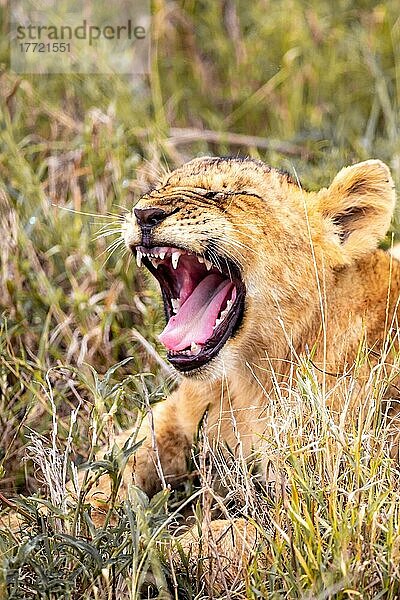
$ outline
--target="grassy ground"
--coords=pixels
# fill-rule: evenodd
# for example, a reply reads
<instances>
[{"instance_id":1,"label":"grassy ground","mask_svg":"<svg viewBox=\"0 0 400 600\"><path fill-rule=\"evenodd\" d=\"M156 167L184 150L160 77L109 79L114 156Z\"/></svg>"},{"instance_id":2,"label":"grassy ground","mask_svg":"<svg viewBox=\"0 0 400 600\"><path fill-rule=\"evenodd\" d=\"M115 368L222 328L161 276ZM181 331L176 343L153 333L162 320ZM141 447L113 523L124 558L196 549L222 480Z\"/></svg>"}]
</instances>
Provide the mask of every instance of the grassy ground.
<instances>
[{"instance_id":1,"label":"grassy ground","mask_svg":"<svg viewBox=\"0 0 400 600\"><path fill-rule=\"evenodd\" d=\"M121 76L18 76L8 71L7 4L1 1L0 82L0 386L0 491L8 498L19 492L30 498L19 505L25 516L22 545L10 534L0 532L0 598L97 599L153 597L206 598L212 596L205 567L188 564L179 570L174 566L166 543L178 522L176 511L195 494L190 510L206 523L216 496L199 468L204 495L192 483L167 499L167 492L150 502L137 490L125 505L114 510L109 526L95 531L83 502L67 507L63 500L66 479L73 476L73 464L92 460L94 449L133 422L147 402L158 402L166 393L166 370L157 338L162 319L157 292L114 243L118 238L122 217L141 191L163 171L201 153L251 155L298 175L310 189L327 183L342 165L376 156L387 162L400 184L400 25L397 2L281 0L247 3L182 0L175 2L153 1L153 55L150 76L135 80ZM399 471L384 454L380 425L372 416L380 398L372 381L369 395L371 423L342 429L333 425L309 365L301 366L289 399L276 394L277 436L271 443L289 493L271 494L239 466L232 473L218 460L217 469L232 490L218 510L252 519L272 554L269 561L253 561L233 593L228 582L218 597L325 598L396 598L400 596ZM114 450L104 468L112 473L117 484L121 459ZM38 501L30 497L40 494L51 502L47 518L40 511Z\"/></svg>"}]
</instances>

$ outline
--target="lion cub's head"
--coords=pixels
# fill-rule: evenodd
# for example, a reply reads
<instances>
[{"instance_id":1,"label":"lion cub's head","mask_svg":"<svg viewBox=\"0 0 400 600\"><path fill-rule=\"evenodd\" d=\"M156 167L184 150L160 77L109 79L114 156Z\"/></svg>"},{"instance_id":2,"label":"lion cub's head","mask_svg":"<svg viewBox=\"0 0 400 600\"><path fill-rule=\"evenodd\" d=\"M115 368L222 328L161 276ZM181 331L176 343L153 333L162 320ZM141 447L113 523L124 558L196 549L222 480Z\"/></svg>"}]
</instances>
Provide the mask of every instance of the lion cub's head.
<instances>
[{"instance_id":1,"label":"lion cub's head","mask_svg":"<svg viewBox=\"0 0 400 600\"><path fill-rule=\"evenodd\" d=\"M234 369L237 358L249 360L258 352L268 351L274 357L282 351L282 345L299 337L314 317L320 302L322 285L326 295L334 283L336 273L375 248L389 226L395 200L393 184L388 168L379 160L370 160L341 170L330 186L317 192L306 192L289 176L258 161L247 159L199 158L188 163L171 173L158 188L143 196L127 219L124 230L125 243L136 253L138 265L144 264L160 283L167 324L159 339L167 347L169 362L186 375L202 374L210 376L221 373L221 368Z\"/></svg>"}]
</instances>

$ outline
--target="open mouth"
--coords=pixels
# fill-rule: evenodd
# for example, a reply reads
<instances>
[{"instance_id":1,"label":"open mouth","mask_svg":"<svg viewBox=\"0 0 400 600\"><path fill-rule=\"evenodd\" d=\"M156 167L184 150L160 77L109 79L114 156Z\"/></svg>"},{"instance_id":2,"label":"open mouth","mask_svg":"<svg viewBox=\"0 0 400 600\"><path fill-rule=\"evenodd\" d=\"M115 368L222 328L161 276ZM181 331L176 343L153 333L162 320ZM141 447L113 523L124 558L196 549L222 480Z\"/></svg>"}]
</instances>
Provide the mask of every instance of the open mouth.
<instances>
[{"instance_id":1,"label":"open mouth","mask_svg":"<svg viewBox=\"0 0 400 600\"><path fill-rule=\"evenodd\" d=\"M167 324L159 338L168 351L168 360L180 371L187 372L200 368L212 360L230 337L234 334L242 319L244 309L245 287L238 268L231 260L216 256L213 262L205 257L180 248L166 246L149 248L138 246L134 248L138 265L144 264L159 282L162 293Z\"/></svg>"}]
</instances>

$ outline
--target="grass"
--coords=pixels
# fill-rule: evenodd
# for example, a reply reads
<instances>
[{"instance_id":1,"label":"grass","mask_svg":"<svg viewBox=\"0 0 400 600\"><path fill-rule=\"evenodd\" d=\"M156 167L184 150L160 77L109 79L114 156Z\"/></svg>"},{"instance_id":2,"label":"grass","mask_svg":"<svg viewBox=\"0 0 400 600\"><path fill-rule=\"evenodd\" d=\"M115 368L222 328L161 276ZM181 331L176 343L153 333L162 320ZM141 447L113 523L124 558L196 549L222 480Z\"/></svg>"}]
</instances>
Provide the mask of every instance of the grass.
<instances>
[{"instance_id":1,"label":"grass","mask_svg":"<svg viewBox=\"0 0 400 600\"><path fill-rule=\"evenodd\" d=\"M253 561L233 592L228 581L218 597L279 598L399 598L399 471L384 451L382 424L372 418L379 406L378 382L365 391L371 423L336 426L328 413L311 364L299 365L289 398L275 393L276 431L269 450L285 484L277 491L263 488L256 476L241 464L230 467L202 444L196 459L199 480L150 501L134 488L124 505L111 508L108 526L94 528L84 494L91 478L107 469L118 486L124 456L132 450L113 448L113 437L141 417L146 401L159 402L172 384L157 338L162 318L157 290L117 246L122 215L159 173L201 153L250 155L299 175L306 187L325 186L343 165L375 156L386 161L400 184L399 104L400 96L400 23L395 0L379 4L366 1L315 2L245 3L180 0L175 3L153 0L153 54L150 75L138 80L122 76L19 76L8 70L7 4L0 1L0 233L0 392L0 491L7 498L15 498L25 518L20 541L7 531L0 532L0 598L100 599L152 597L212 598L206 563L175 565L170 543L185 514L192 512L196 521L207 523L211 514L246 517L255 524L273 559ZM65 502L65 484L81 463L92 464L79 502ZM209 460L229 490L223 501L204 470ZM94 449L106 443L111 448L105 464L94 463ZM395 220L392 231L399 239L400 229Z\"/></svg>"}]
</instances>

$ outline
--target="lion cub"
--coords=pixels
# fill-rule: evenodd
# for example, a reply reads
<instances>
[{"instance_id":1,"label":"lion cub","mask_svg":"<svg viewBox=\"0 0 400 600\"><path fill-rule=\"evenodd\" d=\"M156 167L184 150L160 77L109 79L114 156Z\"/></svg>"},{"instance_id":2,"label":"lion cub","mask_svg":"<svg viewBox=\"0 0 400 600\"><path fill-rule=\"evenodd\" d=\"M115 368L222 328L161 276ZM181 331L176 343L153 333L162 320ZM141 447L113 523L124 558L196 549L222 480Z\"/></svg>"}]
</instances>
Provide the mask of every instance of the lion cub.
<instances>
[{"instance_id":1,"label":"lion cub","mask_svg":"<svg viewBox=\"0 0 400 600\"><path fill-rule=\"evenodd\" d=\"M240 442L242 450L247 457L268 433L268 394L276 383L284 381L295 358L312 348L314 363L322 373L339 376L352 366L362 341L376 352L391 332L397 346L400 286L400 262L376 247L389 227L395 204L394 184L387 166L378 160L370 160L342 169L328 188L309 193L287 175L256 160L206 157L193 160L174 171L155 189L141 198L124 225L124 241L135 255L139 266L144 265L159 282L167 325L158 337L168 351L168 360L184 377L178 389L154 410L155 436L164 476L172 482L185 474L188 455L201 419L207 410L209 435L233 448ZM151 436L147 440L137 456L134 477L137 484L151 494L160 486ZM340 400L335 398L332 409L340 411Z\"/></svg>"},{"instance_id":2,"label":"lion cub","mask_svg":"<svg viewBox=\"0 0 400 600\"><path fill-rule=\"evenodd\" d=\"M133 481L151 495L160 487L160 465L167 484L185 477L191 447L204 414L208 413L208 435L212 442L220 441L248 457L263 444L271 425L268 397L274 386L283 384L297 358L312 349L312 360L328 383L351 369L362 341L372 350L371 361L390 335L397 349L400 284L400 262L376 247L389 227L395 204L394 185L388 168L380 160L370 160L342 169L328 188L309 193L287 175L256 160L206 157L196 159L175 170L155 189L142 197L126 220L123 233L126 244L136 256L138 266L144 265L158 281L163 299L166 325L159 338L168 351L168 360L184 377L176 392L154 408L154 433L146 425L138 435L147 439L124 473L124 487ZM338 393L331 401L333 412L342 410ZM127 431L116 440L121 446L132 432ZM100 489L107 496L108 484L101 478ZM362 392L355 395L355 411L362 400ZM392 379L398 375L388 372L387 377Z\"/></svg>"}]
</instances>

